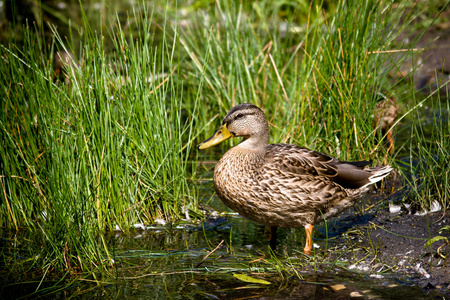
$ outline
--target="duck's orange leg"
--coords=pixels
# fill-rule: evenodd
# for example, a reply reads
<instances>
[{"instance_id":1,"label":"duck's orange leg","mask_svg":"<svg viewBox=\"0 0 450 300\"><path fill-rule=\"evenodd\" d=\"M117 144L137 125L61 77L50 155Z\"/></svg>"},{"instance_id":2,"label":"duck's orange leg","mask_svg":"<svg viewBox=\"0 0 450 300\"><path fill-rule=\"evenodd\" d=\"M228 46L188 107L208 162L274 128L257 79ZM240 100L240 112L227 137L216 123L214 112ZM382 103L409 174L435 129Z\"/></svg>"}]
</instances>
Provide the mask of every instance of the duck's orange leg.
<instances>
[{"instance_id":1,"label":"duck's orange leg","mask_svg":"<svg viewBox=\"0 0 450 300\"><path fill-rule=\"evenodd\" d=\"M277 227L275 226L270 226L270 237L269 242L270 248L274 251L276 250L277 238Z\"/></svg>"},{"instance_id":2,"label":"duck's orange leg","mask_svg":"<svg viewBox=\"0 0 450 300\"><path fill-rule=\"evenodd\" d=\"M305 254L310 255L311 255L312 245L312 238L313 226L312 224L308 224L304 226L306 234L306 241L304 251Z\"/></svg>"},{"instance_id":3,"label":"duck's orange leg","mask_svg":"<svg viewBox=\"0 0 450 300\"><path fill-rule=\"evenodd\" d=\"M388 135L387 133L387 138L389 142L389 145L388 152L392 155L394 151L394 142L392 130L389 130Z\"/></svg>"}]
</instances>

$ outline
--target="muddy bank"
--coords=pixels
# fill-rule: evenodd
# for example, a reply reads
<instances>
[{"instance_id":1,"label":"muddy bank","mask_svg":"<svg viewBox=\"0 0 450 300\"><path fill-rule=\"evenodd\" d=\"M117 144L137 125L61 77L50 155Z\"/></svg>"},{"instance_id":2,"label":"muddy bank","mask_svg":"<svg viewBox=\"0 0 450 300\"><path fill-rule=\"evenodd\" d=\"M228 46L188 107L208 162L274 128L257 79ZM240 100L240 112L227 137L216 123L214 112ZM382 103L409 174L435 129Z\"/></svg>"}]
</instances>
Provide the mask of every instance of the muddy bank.
<instances>
[{"instance_id":1,"label":"muddy bank","mask_svg":"<svg viewBox=\"0 0 450 300\"><path fill-rule=\"evenodd\" d=\"M349 270L360 272L374 279L393 278L415 285L423 289L436 291L450 296L450 267L448 262L450 255L450 246L445 238L449 238L449 230L441 230L446 226L450 225L450 214L441 212L430 213L422 216L408 213L406 209L394 214L387 209L382 209L362 217L354 217L355 223L361 218L368 220L365 224L357 225L338 237L335 244L336 248L348 248L339 260L346 261L350 264ZM446 237L428 246L424 245L435 236L441 236Z\"/></svg>"}]
</instances>

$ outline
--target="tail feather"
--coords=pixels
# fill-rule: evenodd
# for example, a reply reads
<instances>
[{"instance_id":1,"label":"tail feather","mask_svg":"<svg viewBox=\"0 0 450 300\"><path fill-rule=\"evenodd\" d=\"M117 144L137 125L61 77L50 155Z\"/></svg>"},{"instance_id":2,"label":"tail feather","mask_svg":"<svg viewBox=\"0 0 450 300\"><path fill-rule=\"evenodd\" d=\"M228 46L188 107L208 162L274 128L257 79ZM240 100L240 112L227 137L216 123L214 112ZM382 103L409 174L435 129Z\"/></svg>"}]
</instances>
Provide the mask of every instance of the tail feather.
<instances>
[{"instance_id":1,"label":"tail feather","mask_svg":"<svg viewBox=\"0 0 450 300\"><path fill-rule=\"evenodd\" d=\"M347 162L339 162L334 165L337 167L338 173L334 180L334 181L342 186L342 187L352 189L357 189L364 188L381 180L385 177L389 175L392 170L391 166L376 167L364 169L363 166L368 164L365 162L349 163Z\"/></svg>"},{"instance_id":2,"label":"tail feather","mask_svg":"<svg viewBox=\"0 0 450 300\"><path fill-rule=\"evenodd\" d=\"M363 187L373 184L380 181L387 176L388 176L393 169L391 166L387 165L387 166L372 168L371 167L368 171L372 172L373 174L368 178L369 182L365 185Z\"/></svg>"}]
</instances>

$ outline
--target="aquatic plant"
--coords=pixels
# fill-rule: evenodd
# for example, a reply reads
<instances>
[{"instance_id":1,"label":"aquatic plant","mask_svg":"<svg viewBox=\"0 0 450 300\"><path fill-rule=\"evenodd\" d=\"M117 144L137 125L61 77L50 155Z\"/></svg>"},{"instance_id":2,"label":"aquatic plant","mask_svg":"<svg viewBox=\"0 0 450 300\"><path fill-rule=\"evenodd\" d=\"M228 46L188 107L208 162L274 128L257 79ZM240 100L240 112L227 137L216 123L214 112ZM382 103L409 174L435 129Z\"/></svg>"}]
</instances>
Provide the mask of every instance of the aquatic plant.
<instances>
[{"instance_id":1,"label":"aquatic plant","mask_svg":"<svg viewBox=\"0 0 450 300\"><path fill-rule=\"evenodd\" d=\"M366 3L357 7L356 2L340 1L333 14L322 14L320 6L311 3L308 16L317 16L300 25L289 21L296 18L290 14L284 19L280 19L277 11L269 11L270 5L266 3L253 3L251 12L245 13L238 4L220 3L205 15L199 15L199 21L184 29L181 41L186 52L191 57L190 72L194 77L205 73L205 101L213 108L200 117L213 121L219 109L222 116L236 104L245 102L259 105L270 118L272 142L288 142L295 143L336 156L343 160L368 159L381 159L384 155L383 141L376 141L376 131L372 125L379 91L392 89L388 75L407 57L408 50L400 52L395 62L388 51L399 32L385 29L394 27L392 16L401 14L386 3ZM212 24L206 29L198 30L202 24ZM204 137L212 134L211 125Z\"/></svg>"},{"instance_id":2,"label":"aquatic plant","mask_svg":"<svg viewBox=\"0 0 450 300\"><path fill-rule=\"evenodd\" d=\"M0 140L0 226L17 231L29 231L31 238L17 244L17 240L7 239L2 250L7 278L16 271L27 272L32 265L41 271L42 282L50 274L89 272L95 275L116 270L114 246L107 243L103 234L110 230L130 231L134 225L144 227L158 219L162 222L202 217L197 209L198 195L194 181L202 176L197 170L197 153L192 146L211 134L219 117L237 103L252 102L262 107L270 118L272 142L290 142L328 153L343 160L382 159L386 156L384 137L376 138L377 130L372 127L378 91L400 94L405 80L390 77L409 56L414 44L398 44L394 41L415 16L400 3L365 1L346 1L290 5L277 1L266 1L239 3L232 1L201 1L192 6L177 6L172 3L156 4L154 9L139 6L125 18L112 10L102 9L101 19L94 5L80 8L79 18L66 35L41 31L45 26L26 26L10 35L0 44ZM430 185L435 192L424 203L448 190L448 170L439 169L446 156L434 153L436 145L442 154L448 148L447 121L437 118L438 129L433 136L434 145L413 157L428 156L433 169L427 185L416 186L418 192ZM283 269L284 259L269 269L276 269L282 274L297 272L292 265ZM415 90L410 90L409 96L398 99L402 106ZM408 115L412 116L418 106L416 101ZM54 71L54 62L59 61L59 74ZM417 123L414 132L421 132L421 123Z\"/></svg>"},{"instance_id":3,"label":"aquatic plant","mask_svg":"<svg viewBox=\"0 0 450 300\"><path fill-rule=\"evenodd\" d=\"M0 48L2 61L0 65L1 89L0 134L3 145L0 150L1 190L0 225L18 230L24 228L35 233L36 239L32 256L38 265L51 269L77 271L107 269L113 265L113 258L101 235L107 230L129 231L133 224L152 224L156 218L168 221L190 218L189 213L198 211L195 193L188 185L187 161L191 146L194 127L191 120L182 117L183 100L189 99L194 113L198 91L184 90L177 59L176 27L168 37L167 23L162 23L160 44L154 45L155 29L151 12L143 8L134 15L132 25L127 33L115 20L108 24L109 30L94 31L86 21L85 16L79 43L81 48L77 49L55 31L50 41L30 27L26 27L22 46L12 39ZM57 77L53 69L53 58L61 55L63 75ZM111 41L111 47L106 47L106 41Z\"/></svg>"}]
</instances>

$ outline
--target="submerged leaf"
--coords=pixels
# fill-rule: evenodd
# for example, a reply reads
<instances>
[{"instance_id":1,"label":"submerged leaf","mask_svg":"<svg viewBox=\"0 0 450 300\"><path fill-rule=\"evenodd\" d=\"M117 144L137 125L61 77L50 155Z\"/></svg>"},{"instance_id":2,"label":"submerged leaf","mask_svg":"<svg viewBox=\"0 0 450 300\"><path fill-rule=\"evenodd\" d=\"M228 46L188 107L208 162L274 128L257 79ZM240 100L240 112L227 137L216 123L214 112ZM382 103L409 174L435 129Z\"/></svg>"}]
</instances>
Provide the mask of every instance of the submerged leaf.
<instances>
[{"instance_id":1,"label":"submerged leaf","mask_svg":"<svg viewBox=\"0 0 450 300\"><path fill-rule=\"evenodd\" d=\"M337 285L333 285L329 287L335 292L345 289L346 289L345 285L341 284L335 284Z\"/></svg>"},{"instance_id":2,"label":"submerged leaf","mask_svg":"<svg viewBox=\"0 0 450 300\"><path fill-rule=\"evenodd\" d=\"M243 274L233 274L233 276L239 280L246 282L260 284L264 284L268 285L272 283L265 280L253 278L247 275Z\"/></svg>"}]
</instances>

